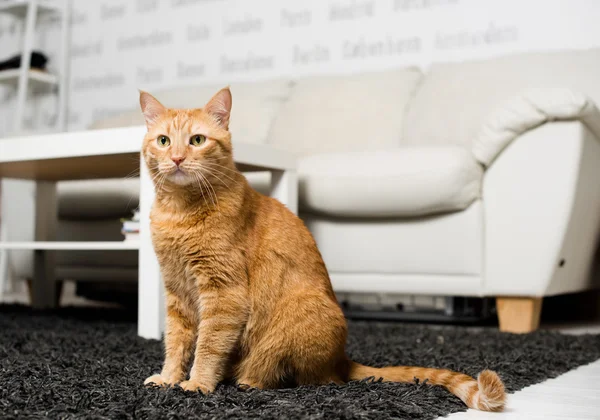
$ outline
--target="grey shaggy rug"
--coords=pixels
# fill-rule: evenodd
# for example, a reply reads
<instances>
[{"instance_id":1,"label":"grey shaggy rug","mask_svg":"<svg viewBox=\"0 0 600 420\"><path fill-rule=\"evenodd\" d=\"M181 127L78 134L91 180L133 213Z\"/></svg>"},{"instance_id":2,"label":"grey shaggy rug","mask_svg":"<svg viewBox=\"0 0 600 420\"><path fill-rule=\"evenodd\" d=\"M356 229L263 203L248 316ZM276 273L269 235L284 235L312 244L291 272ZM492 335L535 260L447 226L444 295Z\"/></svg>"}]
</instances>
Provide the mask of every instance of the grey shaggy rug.
<instances>
[{"instance_id":1,"label":"grey shaggy rug","mask_svg":"<svg viewBox=\"0 0 600 420\"><path fill-rule=\"evenodd\" d=\"M147 389L142 386L143 379L160 369L162 360L162 342L136 337L135 314L118 310L65 308L50 312L34 312L22 306L0 306L0 419L229 419L250 418L273 419L430 419L466 409L462 402L442 388L416 383L404 384L358 381L342 386L305 386L291 389L242 391L230 384L220 385L214 394L207 396L184 392L180 389ZM570 336L547 332L519 335L500 333L493 328L472 331L459 327L437 327L411 324L350 321L348 353L356 361L375 366L406 364L450 368L473 375L486 368L497 370L510 392L555 376L600 358L600 335Z\"/></svg>"}]
</instances>

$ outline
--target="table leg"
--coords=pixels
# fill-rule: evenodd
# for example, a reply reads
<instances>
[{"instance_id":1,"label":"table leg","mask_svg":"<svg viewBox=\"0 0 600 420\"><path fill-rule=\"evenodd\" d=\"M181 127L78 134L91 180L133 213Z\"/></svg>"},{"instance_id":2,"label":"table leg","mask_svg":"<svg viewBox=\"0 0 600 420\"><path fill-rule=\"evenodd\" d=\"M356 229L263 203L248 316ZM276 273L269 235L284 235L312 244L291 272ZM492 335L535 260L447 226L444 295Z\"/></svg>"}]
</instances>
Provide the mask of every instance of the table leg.
<instances>
[{"instance_id":1,"label":"table leg","mask_svg":"<svg viewBox=\"0 0 600 420\"><path fill-rule=\"evenodd\" d=\"M286 206L291 211L296 215L298 211L298 182L296 170L273 170L272 172L270 196L278 200Z\"/></svg>"},{"instance_id":2,"label":"table leg","mask_svg":"<svg viewBox=\"0 0 600 420\"><path fill-rule=\"evenodd\" d=\"M0 250L0 301L3 301L5 291L10 281L9 275L8 264L8 250ZM6 227L2 220L1 215L0 214L0 242L6 242L7 236L6 231Z\"/></svg>"},{"instance_id":3,"label":"table leg","mask_svg":"<svg viewBox=\"0 0 600 420\"><path fill-rule=\"evenodd\" d=\"M152 244L150 232L150 211L155 195L154 186L142 156L140 163L140 240L138 274L138 335L145 338L154 339L160 339L164 328L164 292L160 272L159 264Z\"/></svg>"},{"instance_id":4,"label":"table leg","mask_svg":"<svg viewBox=\"0 0 600 420\"><path fill-rule=\"evenodd\" d=\"M8 250L0 250L0 301L3 301L5 291L10 280L9 278L8 261ZM8 238L6 226L2 216L2 180L0 177L0 242L6 242L7 238Z\"/></svg>"},{"instance_id":5,"label":"table leg","mask_svg":"<svg viewBox=\"0 0 600 420\"><path fill-rule=\"evenodd\" d=\"M57 292L55 272L55 251L34 250L34 270L31 294L31 303L33 308L37 309L52 308L56 306L57 299ZM56 196L56 183L47 181L36 181L35 208L35 241L51 241L56 239L56 229L58 217L58 208Z\"/></svg>"}]
</instances>

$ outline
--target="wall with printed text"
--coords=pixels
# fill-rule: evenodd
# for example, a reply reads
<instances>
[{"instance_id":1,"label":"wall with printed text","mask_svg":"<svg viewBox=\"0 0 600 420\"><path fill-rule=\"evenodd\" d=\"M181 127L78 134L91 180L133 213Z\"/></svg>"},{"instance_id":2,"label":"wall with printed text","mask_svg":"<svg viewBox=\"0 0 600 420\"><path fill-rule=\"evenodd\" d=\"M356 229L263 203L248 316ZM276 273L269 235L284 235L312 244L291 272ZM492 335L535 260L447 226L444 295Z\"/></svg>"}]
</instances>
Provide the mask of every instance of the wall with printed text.
<instances>
[{"instance_id":1,"label":"wall with printed text","mask_svg":"<svg viewBox=\"0 0 600 420\"><path fill-rule=\"evenodd\" d=\"M69 130L84 129L92 122L136 106L138 88L154 91L167 87L194 84L218 84L274 78L296 78L314 74L358 72L413 65L426 69L432 62L477 59L519 52L600 47L600 1L596 0L158 0L73 0L68 121ZM44 128L56 119L52 94L34 99L26 114L30 128ZM18 53L21 26L7 17L0 17L0 60ZM36 47L53 57L59 45L58 22L51 18L42 19ZM0 90L0 135L8 129L15 92L4 88Z\"/></svg>"}]
</instances>

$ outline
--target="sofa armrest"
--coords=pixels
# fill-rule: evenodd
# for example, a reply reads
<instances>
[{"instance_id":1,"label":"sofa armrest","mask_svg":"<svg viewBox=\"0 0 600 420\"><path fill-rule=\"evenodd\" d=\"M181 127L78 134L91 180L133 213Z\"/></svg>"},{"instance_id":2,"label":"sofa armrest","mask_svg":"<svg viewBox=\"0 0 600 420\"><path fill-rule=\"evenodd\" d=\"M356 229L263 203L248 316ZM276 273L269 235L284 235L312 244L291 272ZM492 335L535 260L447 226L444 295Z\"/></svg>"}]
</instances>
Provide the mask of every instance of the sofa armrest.
<instances>
[{"instance_id":1,"label":"sofa armrest","mask_svg":"<svg viewBox=\"0 0 600 420\"><path fill-rule=\"evenodd\" d=\"M482 192L483 196L485 228L484 245L484 294L490 296L545 296L582 291L594 287L589 275L600 227L600 188L596 185L600 174L600 142L587 126L580 121L558 121L539 126L524 133L519 139L508 146L485 173Z\"/></svg>"},{"instance_id":2,"label":"sofa armrest","mask_svg":"<svg viewBox=\"0 0 600 420\"><path fill-rule=\"evenodd\" d=\"M550 89L535 89L529 90L505 103L488 116L473 144L473 153L477 160L488 168L497 157L511 142L524 133L550 121L568 121L577 120L582 122L600 140L600 112L592 100L583 94L569 89L561 88L554 88Z\"/></svg>"}]
</instances>

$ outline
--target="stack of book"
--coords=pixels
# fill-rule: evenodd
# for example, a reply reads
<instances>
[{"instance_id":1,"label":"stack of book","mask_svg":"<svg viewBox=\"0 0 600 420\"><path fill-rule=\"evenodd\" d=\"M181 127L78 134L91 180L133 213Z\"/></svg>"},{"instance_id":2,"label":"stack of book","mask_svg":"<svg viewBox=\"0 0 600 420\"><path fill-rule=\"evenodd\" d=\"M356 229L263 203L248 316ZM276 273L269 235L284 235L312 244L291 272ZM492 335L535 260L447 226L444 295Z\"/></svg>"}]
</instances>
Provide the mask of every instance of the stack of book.
<instances>
[{"instance_id":1,"label":"stack of book","mask_svg":"<svg viewBox=\"0 0 600 420\"><path fill-rule=\"evenodd\" d=\"M133 217L130 219L121 219L122 223L122 228L121 232L125 237L125 241L132 240L139 240L139 228L140 224L139 219L139 209L136 209L133 213Z\"/></svg>"}]
</instances>

